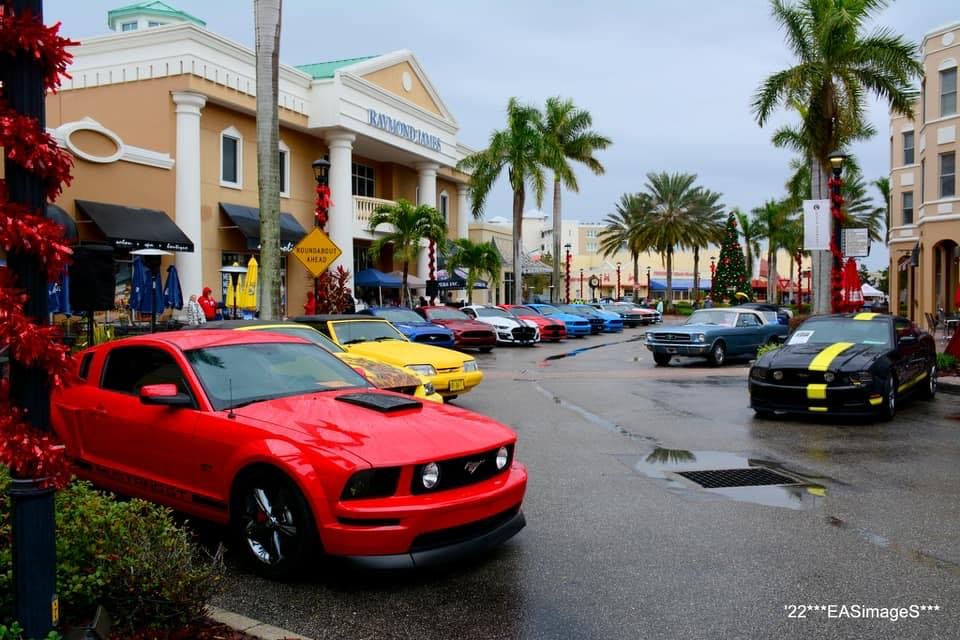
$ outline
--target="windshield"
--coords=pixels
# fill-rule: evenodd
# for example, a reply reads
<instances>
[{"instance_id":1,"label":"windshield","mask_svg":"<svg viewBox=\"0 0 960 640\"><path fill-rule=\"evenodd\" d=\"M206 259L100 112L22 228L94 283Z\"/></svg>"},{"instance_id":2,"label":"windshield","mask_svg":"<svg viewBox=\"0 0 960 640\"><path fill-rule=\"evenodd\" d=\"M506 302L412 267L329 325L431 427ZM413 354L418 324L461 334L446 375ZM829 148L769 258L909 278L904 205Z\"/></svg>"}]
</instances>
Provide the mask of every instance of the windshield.
<instances>
[{"instance_id":1,"label":"windshield","mask_svg":"<svg viewBox=\"0 0 960 640\"><path fill-rule=\"evenodd\" d=\"M360 342L390 340L407 340L395 327L388 322L359 320L357 321L340 321L332 323L337 340L343 346Z\"/></svg>"},{"instance_id":2,"label":"windshield","mask_svg":"<svg viewBox=\"0 0 960 640\"><path fill-rule=\"evenodd\" d=\"M426 321L414 311L407 309L397 308L395 309L378 309L374 311L375 315L386 319L392 322L405 323L422 323Z\"/></svg>"},{"instance_id":3,"label":"windshield","mask_svg":"<svg viewBox=\"0 0 960 640\"><path fill-rule=\"evenodd\" d=\"M582 308L578 308L572 305L564 304L559 304L555 306L560 311L576 315L582 315L589 312L587 312Z\"/></svg>"},{"instance_id":4,"label":"windshield","mask_svg":"<svg viewBox=\"0 0 960 640\"><path fill-rule=\"evenodd\" d=\"M474 309L479 317L506 317L508 318L512 316L502 309L498 308L486 307L479 307Z\"/></svg>"},{"instance_id":5,"label":"windshield","mask_svg":"<svg viewBox=\"0 0 960 640\"><path fill-rule=\"evenodd\" d=\"M839 342L848 342L879 347L889 347L891 343L891 333L888 323L884 322L836 318L805 322L791 335L787 345L812 344L831 344Z\"/></svg>"},{"instance_id":6,"label":"windshield","mask_svg":"<svg viewBox=\"0 0 960 640\"><path fill-rule=\"evenodd\" d=\"M562 312L558 309L550 305L544 305L537 306L537 311L544 315L556 315Z\"/></svg>"},{"instance_id":7,"label":"windshield","mask_svg":"<svg viewBox=\"0 0 960 640\"><path fill-rule=\"evenodd\" d=\"M510 307L509 311L512 315L517 316L535 316L540 314L529 307L523 306Z\"/></svg>"},{"instance_id":8,"label":"windshield","mask_svg":"<svg viewBox=\"0 0 960 640\"><path fill-rule=\"evenodd\" d=\"M709 310L697 310L688 318L685 324L710 324L728 327L736 327L737 312L723 310L711 309Z\"/></svg>"},{"instance_id":9,"label":"windshield","mask_svg":"<svg viewBox=\"0 0 960 640\"><path fill-rule=\"evenodd\" d=\"M333 353L344 353L345 350L318 331L310 327L301 325L297 326L288 325L290 326L266 326L261 328L253 329L259 331L266 331L303 338Z\"/></svg>"},{"instance_id":10,"label":"windshield","mask_svg":"<svg viewBox=\"0 0 960 640\"><path fill-rule=\"evenodd\" d=\"M432 308L426 310L427 317L431 320L435 319L450 320L470 320L469 316L456 309L450 308Z\"/></svg>"},{"instance_id":11,"label":"windshield","mask_svg":"<svg viewBox=\"0 0 960 640\"><path fill-rule=\"evenodd\" d=\"M185 354L208 396L211 404L217 411L280 397L298 395L351 387L371 387L365 379L330 353L314 344L292 343L255 343L192 350Z\"/></svg>"}]
</instances>

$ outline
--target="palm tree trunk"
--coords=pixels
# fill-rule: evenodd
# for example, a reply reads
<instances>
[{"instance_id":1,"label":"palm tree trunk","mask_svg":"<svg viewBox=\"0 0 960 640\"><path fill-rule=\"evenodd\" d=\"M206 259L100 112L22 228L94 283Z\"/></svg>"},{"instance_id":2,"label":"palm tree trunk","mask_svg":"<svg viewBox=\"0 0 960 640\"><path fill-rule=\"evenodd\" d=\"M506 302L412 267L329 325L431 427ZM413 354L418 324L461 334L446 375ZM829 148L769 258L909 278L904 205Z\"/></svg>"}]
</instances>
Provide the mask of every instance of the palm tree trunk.
<instances>
[{"instance_id":1,"label":"palm tree trunk","mask_svg":"<svg viewBox=\"0 0 960 640\"><path fill-rule=\"evenodd\" d=\"M514 287L513 304L522 304L522 262L521 258L522 250L522 221L523 209L525 201L525 191L522 185L514 190L513 205L513 257Z\"/></svg>"},{"instance_id":2,"label":"palm tree trunk","mask_svg":"<svg viewBox=\"0 0 960 640\"><path fill-rule=\"evenodd\" d=\"M700 257L699 255L700 247L695 245L693 254L694 260L694 276L693 280L694 292L694 298L697 303L700 299L700 286L699 265Z\"/></svg>"},{"instance_id":3,"label":"palm tree trunk","mask_svg":"<svg viewBox=\"0 0 960 640\"><path fill-rule=\"evenodd\" d=\"M776 289L775 262L776 248L775 250L772 238L768 238L768 248L767 255L768 269L766 294L767 302L771 304L775 304Z\"/></svg>"},{"instance_id":4,"label":"palm tree trunk","mask_svg":"<svg viewBox=\"0 0 960 640\"><path fill-rule=\"evenodd\" d=\"M559 178L555 177L554 185L553 204L553 249L554 261L553 268L553 281L554 287L551 291L551 302L556 302L559 297L558 292L561 275L560 263L561 241L562 226L561 207L561 183Z\"/></svg>"},{"instance_id":5,"label":"palm tree trunk","mask_svg":"<svg viewBox=\"0 0 960 640\"><path fill-rule=\"evenodd\" d=\"M831 300L832 296L831 285L832 254L830 250L813 250L811 254L812 278L812 314L830 314L832 309ZM810 161L811 183L811 199L822 200L829 198L828 175L827 170L817 157L811 156Z\"/></svg>"},{"instance_id":6,"label":"palm tree trunk","mask_svg":"<svg viewBox=\"0 0 960 640\"><path fill-rule=\"evenodd\" d=\"M666 261L666 292L665 294L667 299L664 306L665 307L664 311L668 312L672 309L673 303L672 279L673 257L673 247L670 247L667 252Z\"/></svg>"},{"instance_id":7,"label":"palm tree trunk","mask_svg":"<svg viewBox=\"0 0 960 640\"><path fill-rule=\"evenodd\" d=\"M409 304L408 280L409 262L405 260L403 263L403 268L402 289L400 297L401 305L403 302L405 297Z\"/></svg>"},{"instance_id":8,"label":"palm tree trunk","mask_svg":"<svg viewBox=\"0 0 960 640\"><path fill-rule=\"evenodd\" d=\"M254 0L255 31L257 161L260 216L260 283L262 294L260 301L260 318L275 320L282 316L280 288L280 226L278 104L278 66L282 0Z\"/></svg>"},{"instance_id":9,"label":"palm tree trunk","mask_svg":"<svg viewBox=\"0 0 960 640\"><path fill-rule=\"evenodd\" d=\"M632 253L633 265L633 279L634 283L633 292L633 302L636 303L639 301L638 291L639 289L639 253Z\"/></svg>"}]
</instances>

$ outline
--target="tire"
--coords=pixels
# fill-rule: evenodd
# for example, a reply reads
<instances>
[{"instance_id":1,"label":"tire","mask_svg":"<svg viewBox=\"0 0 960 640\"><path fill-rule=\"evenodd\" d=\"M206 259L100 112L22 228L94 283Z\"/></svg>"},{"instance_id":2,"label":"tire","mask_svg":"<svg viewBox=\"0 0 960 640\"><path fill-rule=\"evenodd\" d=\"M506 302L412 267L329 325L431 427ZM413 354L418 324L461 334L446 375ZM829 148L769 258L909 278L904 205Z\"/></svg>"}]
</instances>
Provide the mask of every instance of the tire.
<instances>
[{"instance_id":1,"label":"tire","mask_svg":"<svg viewBox=\"0 0 960 640\"><path fill-rule=\"evenodd\" d=\"M766 409L754 409L755 418L765 420L774 418L775 416L774 412Z\"/></svg>"},{"instance_id":2,"label":"tire","mask_svg":"<svg viewBox=\"0 0 960 640\"><path fill-rule=\"evenodd\" d=\"M932 364L928 372L928 377L925 385L919 392L920 397L925 400L934 400L936 393L938 384L937 375L938 372L935 364Z\"/></svg>"},{"instance_id":3,"label":"tire","mask_svg":"<svg viewBox=\"0 0 960 640\"><path fill-rule=\"evenodd\" d=\"M493 347L487 346L485 347L480 347L479 350L480 353L489 353L492 351Z\"/></svg>"},{"instance_id":4,"label":"tire","mask_svg":"<svg viewBox=\"0 0 960 640\"><path fill-rule=\"evenodd\" d=\"M879 411L879 418L883 421L890 421L894 418L896 411L897 389L898 383L895 375L891 374L887 381L886 385L884 386L883 401Z\"/></svg>"},{"instance_id":5,"label":"tire","mask_svg":"<svg viewBox=\"0 0 960 640\"><path fill-rule=\"evenodd\" d=\"M722 341L717 341L709 353L708 358L709 363L713 366L721 366L726 360L726 352L725 343Z\"/></svg>"},{"instance_id":6,"label":"tire","mask_svg":"<svg viewBox=\"0 0 960 640\"><path fill-rule=\"evenodd\" d=\"M667 366L669 363L672 357L670 354L658 353L654 353L653 356L655 362L657 366Z\"/></svg>"},{"instance_id":7,"label":"tire","mask_svg":"<svg viewBox=\"0 0 960 640\"><path fill-rule=\"evenodd\" d=\"M239 549L256 572L271 579L285 579L294 576L309 565L312 558L321 548L311 512L300 490L288 477L276 470L258 469L243 475L236 484L231 502L231 527Z\"/></svg>"}]
</instances>

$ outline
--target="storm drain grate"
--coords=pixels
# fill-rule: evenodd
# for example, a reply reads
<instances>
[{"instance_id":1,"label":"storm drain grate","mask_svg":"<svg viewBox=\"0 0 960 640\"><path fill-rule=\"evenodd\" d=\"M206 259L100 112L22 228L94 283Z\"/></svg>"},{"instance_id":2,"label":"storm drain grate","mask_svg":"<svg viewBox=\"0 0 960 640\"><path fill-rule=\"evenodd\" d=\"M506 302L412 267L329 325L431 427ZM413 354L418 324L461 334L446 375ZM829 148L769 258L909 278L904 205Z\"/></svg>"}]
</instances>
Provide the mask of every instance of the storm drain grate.
<instances>
[{"instance_id":1,"label":"storm drain grate","mask_svg":"<svg viewBox=\"0 0 960 640\"><path fill-rule=\"evenodd\" d=\"M676 472L680 475L696 483L705 488L715 488L797 484L796 479L762 468L750 468L746 469L712 470Z\"/></svg>"}]
</instances>

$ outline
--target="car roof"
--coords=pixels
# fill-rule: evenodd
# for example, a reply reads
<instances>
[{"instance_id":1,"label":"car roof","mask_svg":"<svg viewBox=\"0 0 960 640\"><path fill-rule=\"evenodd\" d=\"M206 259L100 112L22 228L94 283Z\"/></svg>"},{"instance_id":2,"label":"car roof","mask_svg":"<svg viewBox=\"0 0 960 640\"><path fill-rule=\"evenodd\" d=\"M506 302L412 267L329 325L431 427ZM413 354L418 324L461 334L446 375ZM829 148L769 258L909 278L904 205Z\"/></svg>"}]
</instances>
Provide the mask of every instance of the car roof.
<instances>
[{"instance_id":1,"label":"car roof","mask_svg":"<svg viewBox=\"0 0 960 640\"><path fill-rule=\"evenodd\" d=\"M252 320L231 320L209 321L202 325L189 328L206 330L219 329L235 329L251 327L279 327L283 326L298 327L306 327L302 323L280 320L273 321L269 320L254 319Z\"/></svg>"},{"instance_id":2,"label":"car roof","mask_svg":"<svg viewBox=\"0 0 960 640\"><path fill-rule=\"evenodd\" d=\"M829 320L854 320L859 322L864 321L874 321L891 322L896 319L901 319L908 322L913 322L908 319L874 312L852 312L854 313L835 314L811 316L803 322L815 322Z\"/></svg>"},{"instance_id":3,"label":"car roof","mask_svg":"<svg viewBox=\"0 0 960 640\"><path fill-rule=\"evenodd\" d=\"M164 345L171 346L183 351L205 348L242 344L286 342L312 344L305 339L289 335L266 332L243 332L230 329L215 329L205 330L190 329L184 330L154 333L131 337L105 343L97 347L109 346L110 348L128 345L154 346Z\"/></svg>"},{"instance_id":4,"label":"car roof","mask_svg":"<svg viewBox=\"0 0 960 640\"><path fill-rule=\"evenodd\" d=\"M388 320L376 316L355 314L319 314L317 315L302 315L291 318L294 322L309 323L316 322L339 321L385 322Z\"/></svg>"}]
</instances>

